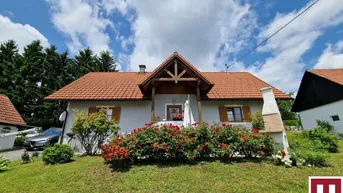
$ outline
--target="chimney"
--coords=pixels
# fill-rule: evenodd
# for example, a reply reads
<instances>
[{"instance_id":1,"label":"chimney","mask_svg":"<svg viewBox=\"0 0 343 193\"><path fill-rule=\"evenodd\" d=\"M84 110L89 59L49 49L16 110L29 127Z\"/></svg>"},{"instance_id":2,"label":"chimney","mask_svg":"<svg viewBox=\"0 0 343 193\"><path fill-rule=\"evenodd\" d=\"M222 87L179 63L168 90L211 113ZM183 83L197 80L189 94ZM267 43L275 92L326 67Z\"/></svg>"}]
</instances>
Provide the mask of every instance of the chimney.
<instances>
[{"instance_id":1,"label":"chimney","mask_svg":"<svg viewBox=\"0 0 343 193\"><path fill-rule=\"evenodd\" d=\"M139 74L140 74L144 75L145 73L146 66L144 65L139 65Z\"/></svg>"}]
</instances>

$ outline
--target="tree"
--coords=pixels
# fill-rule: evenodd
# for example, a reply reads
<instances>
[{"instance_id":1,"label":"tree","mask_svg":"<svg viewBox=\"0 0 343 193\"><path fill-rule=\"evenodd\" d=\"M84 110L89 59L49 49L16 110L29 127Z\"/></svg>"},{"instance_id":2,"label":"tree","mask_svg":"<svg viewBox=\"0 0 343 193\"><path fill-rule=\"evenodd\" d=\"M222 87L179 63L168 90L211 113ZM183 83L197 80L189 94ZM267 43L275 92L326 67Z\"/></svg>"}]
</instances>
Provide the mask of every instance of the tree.
<instances>
[{"instance_id":1,"label":"tree","mask_svg":"<svg viewBox=\"0 0 343 193\"><path fill-rule=\"evenodd\" d=\"M31 43L24 47L23 53L18 53L18 47L12 39L8 41L0 44L0 94L4 94L8 96L27 124L47 128L54 126L61 126L62 123L58 120L59 115L66 107L66 103L61 102L45 101L44 98L78 78L90 72L113 72L117 71L115 61L112 55L107 51L101 52L99 56L93 54L93 52L88 48L79 51L79 54L72 58L68 58L68 52L57 53L57 48L53 45L45 49L38 40Z\"/></svg>"},{"instance_id":2,"label":"tree","mask_svg":"<svg viewBox=\"0 0 343 193\"><path fill-rule=\"evenodd\" d=\"M113 134L117 134L119 128L114 120L108 120L106 113L108 109L104 108L98 112L90 114L84 111L79 112L75 112L76 116L71 130L81 144L85 151L86 155L95 155L100 150L100 146L104 143L106 138Z\"/></svg>"},{"instance_id":3,"label":"tree","mask_svg":"<svg viewBox=\"0 0 343 193\"><path fill-rule=\"evenodd\" d=\"M297 115L293 112L291 110L294 102L293 98L292 100L279 100L278 102L278 106L283 120L298 120L298 119ZM290 96L291 96L295 93L290 92L292 93L287 94Z\"/></svg>"}]
</instances>

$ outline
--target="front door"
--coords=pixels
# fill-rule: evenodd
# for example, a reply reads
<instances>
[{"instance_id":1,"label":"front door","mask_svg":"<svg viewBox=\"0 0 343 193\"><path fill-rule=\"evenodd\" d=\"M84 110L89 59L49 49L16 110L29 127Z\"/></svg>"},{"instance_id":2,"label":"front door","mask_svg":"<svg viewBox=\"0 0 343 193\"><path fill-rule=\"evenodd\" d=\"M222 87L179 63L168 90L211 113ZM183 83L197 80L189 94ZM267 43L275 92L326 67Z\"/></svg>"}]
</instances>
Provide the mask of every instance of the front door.
<instances>
[{"instance_id":1,"label":"front door","mask_svg":"<svg viewBox=\"0 0 343 193\"><path fill-rule=\"evenodd\" d=\"M166 109L167 113L166 112L167 116L166 119L170 121L174 120L173 119L173 116L175 116L179 114L180 114L184 113L182 111L182 105L167 105Z\"/></svg>"}]
</instances>

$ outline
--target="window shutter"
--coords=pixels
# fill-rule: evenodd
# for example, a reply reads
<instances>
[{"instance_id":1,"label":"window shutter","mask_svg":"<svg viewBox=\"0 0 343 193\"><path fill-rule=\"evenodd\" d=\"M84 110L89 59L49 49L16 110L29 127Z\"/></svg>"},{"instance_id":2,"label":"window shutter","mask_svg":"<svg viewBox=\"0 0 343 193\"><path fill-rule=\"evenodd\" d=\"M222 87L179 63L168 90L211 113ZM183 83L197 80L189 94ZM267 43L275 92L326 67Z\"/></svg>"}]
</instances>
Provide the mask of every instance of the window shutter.
<instances>
[{"instance_id":1,"label":"window shutter","mask_svg":"<svg viewBox=\"0 0 343 193\"><path fill-rule=\"evenodd\" d=\"M111 108L112 110L112 120L114 120L120 122L120 114L121 108L119 107L115 107Z\"/></svg>"},{"instance_id":2,"label":"window shutter","mask_svg":"<svg viewBox=\"0 0 343 193\"><path fill-rule=\"evenodd\" d=\"M223 106L224 107L219 107L219 112L220 122L228 122L227 112L227 108Z\"/></svg>"},{"instance_id":3,"label":"window shutter","mask_svg":"<svg viewBox=\"0 0 343 193\"><path fill-rule=\"evenodd\" d=\"M97 112L97 108L95 107L89 107L88 111L88 115L89 114Z\"/></svg>"},{"instance_id":4,"label":"window shutter","mask_svg":"<svg viewBox=\"0 0 343 193\"><path fill-rule=\"evenodd\" d=\"M248 106L243 106L242 111L243 109L244 122L251 122L251 114L250 107Z\"/></svg>"}]
</instances>

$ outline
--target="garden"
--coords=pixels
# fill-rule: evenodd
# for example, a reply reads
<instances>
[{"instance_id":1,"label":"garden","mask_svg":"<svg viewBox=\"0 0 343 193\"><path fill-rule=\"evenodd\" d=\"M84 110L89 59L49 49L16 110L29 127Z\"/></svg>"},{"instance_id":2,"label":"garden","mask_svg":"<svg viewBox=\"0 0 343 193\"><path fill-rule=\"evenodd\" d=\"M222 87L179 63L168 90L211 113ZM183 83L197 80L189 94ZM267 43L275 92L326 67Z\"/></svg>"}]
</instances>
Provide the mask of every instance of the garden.
<instances>
[{"instance_id":1,"label":"garden","mask_svg":"<svg viewBox=\"0 0 343 193\"><path fill-rule=\"evenodd\" d=\"M184 128L172 125L165 125L159 126L153 122L147 124L142 128L135 129L130 133L123 135L118 134L119 129L113 121L107 120L106 115L101 112L88 115L80 112L76 118L70 136L80 141L85 150L85 155L75 157L70 145L55 145L44 150L41 157L29 158L27 162L19 161L8 162L4 159L0 159L0 179L5 186L0 186L0 192L39 192L47 190L51 192L124 192L138 191L145 192L163 192L168 191L183 192L187 191L196 192L306 192L308 185L308 176L343 175L343 142L336 134L332 133L333 128L326 122L318 121L318 127L307 131L291 131L287 132L290 148L288 154L284 152L282 147L266 134L261 134L258 129L248 129L224 123L209 125L205 123L196 123L190 128ZM114 134L109 141L104 140Z\"/></svg>"}]
</instances>

